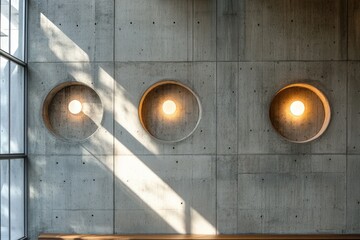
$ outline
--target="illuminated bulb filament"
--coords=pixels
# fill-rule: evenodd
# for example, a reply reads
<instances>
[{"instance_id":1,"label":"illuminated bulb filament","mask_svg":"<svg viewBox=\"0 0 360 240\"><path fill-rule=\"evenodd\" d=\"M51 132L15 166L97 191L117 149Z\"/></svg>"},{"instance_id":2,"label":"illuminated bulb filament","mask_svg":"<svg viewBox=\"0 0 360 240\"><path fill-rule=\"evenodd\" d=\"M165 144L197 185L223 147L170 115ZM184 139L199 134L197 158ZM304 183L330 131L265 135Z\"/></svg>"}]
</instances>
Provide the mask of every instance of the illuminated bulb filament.
<instances>
[{"instance_id":1,"label":"illuminated bulb filament","mask_svg":"<svg viewBox=\"0 0 360 240\"><path fill-rule=\"evenodd\" d=\"M68 107L69 111L73 114L75 114L75 115L80 113L82 110L82 105L80 101L76 100L72 100L69 104Z\"/></svg>"},{"instance_id":2,"label":"illuminated bulb filament","mask_svg":"<svg viewBox=\"0 0 360 240\"><path fill-rule=\"evenodd\" d=\"M167 100L163 103L162 108L163 112L167 115L171 115L175 113L176 109L176 105L174 101L170 100Z\"/></svg>"},{"instance_id":3,"label":"illuminated bulb filament","mask_svg":"<svg viewBox=\"0 0 360 240\"><path fill-rule=\"evenodd\" d=\"M298 101L294 101L290 106L290 112L295 116L300 116L304 113L305 109L305 107L303 103L304 102Z\"/></svg>"}]
</instances>

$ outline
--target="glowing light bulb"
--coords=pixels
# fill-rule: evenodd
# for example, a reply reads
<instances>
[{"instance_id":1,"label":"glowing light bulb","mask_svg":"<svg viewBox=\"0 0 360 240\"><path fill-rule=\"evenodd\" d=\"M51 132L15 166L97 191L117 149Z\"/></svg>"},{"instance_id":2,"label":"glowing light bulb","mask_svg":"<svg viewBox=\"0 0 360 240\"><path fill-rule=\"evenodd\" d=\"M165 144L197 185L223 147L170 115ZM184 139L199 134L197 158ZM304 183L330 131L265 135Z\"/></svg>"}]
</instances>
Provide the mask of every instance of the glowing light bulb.
<instances>
[{"instance_id":1,"label":"glowing light bulb","mask_svg":"<svg viewBox=\"0 0 360 240\"><path fill-rule=\"evenodd\" d=\"M304 113L305 109L305 104L304 106L303 102L299 101L294 101L290 106L290 112L295 116L300 116Z\"/></svg>"},{"instance_id":2,"label":"glowing light bulb","mask_svg":"<svg viewBox=\"0 0 360 240\"><path fill-rule=\"evenodd\" d=\"M69 111L73 114L75 114L75 115L80 113L82 110L82 105L80 101L76 100L72 100L69 104L68 107Z\"/></svg>"},{"instance_id":3,"label":"glowing light bulb","mask_svg":"<svg viewBox=\"0 0 360 240\"><path fill-rule=\"evenodd\" d=\"M176 105L174 101L170 100L167 100L163 103L162 108L163 112L167 115L171 115L175 113L176 109Z\"/></svg>"}]
</instances>

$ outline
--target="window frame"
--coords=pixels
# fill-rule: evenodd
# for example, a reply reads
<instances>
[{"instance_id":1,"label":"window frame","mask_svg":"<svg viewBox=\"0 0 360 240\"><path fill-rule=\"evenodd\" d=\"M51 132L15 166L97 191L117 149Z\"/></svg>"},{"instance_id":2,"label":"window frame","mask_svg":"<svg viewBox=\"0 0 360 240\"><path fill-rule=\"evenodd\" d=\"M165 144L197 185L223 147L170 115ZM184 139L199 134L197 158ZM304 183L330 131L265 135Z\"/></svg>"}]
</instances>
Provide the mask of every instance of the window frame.
<instances>
[{"instance_id":1,"label":"window frame","mask_svg":"<svg viewBox=\"0 0 360 240\"><path fill-rule=\"evenodd\" d=\"M0 154L0 161L8 161L9 165L9 177L8 175L9 186L8 196L9 202L9 239L11 239L11 213L10 192L11 181L10 183L11 173L10 164L11 160L16 160L23 159L23 171L24 180L23 184L24 188L24 229L24 235L21 239L27 239L28 231L28 171L27 173L28 165L27 157L28 147L27 149L28 143L27 131L28 123L28 118L27 114L28 110L28 70L27 65L28 53L27 55L28 45L28 0L18 0L24 2L23 17L23 27L22 25L23 36L22 43L20 40L19 42L22 46L23 56L24 60L19 59L11 54L11 48L10 50L11 43L9 43L9 53L5 51L0 48L0 56L5 59L9 61L9 64L13 63L18 65L23 68L24 94L23 104L24 108L23 115L24 119L23 126L24 133L23 135L24 139L23 143L24 145L24 149L22 153L11 153L9 148L9 153L5 154ZM9 81L11 81L11 74L9 70ZM9 0L9 10L11 7L11 0ZM9 37L9 42L11 42L10 35ZM1 3L0 5L0 14L1 12ZM0 240L1 238L1 231L0 233ZM12 23L10 21L9 25ZM11 15L11 12L8 13ZM10 128L9 133L10 135ZM0 223L1 225L1 218Z\"/></svg>"}]
</instances>

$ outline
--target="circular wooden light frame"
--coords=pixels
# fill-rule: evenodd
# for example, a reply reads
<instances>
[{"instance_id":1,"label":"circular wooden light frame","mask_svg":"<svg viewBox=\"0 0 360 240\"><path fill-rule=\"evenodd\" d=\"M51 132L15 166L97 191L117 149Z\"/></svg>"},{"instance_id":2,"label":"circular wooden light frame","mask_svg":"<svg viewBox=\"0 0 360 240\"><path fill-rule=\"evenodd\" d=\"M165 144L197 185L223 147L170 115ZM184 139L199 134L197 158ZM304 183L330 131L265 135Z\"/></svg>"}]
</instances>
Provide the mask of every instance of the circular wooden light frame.
<instances>
[{"instance_id":1,"label":"circular wooden light frame","mask_svg":"<svg viewBox=\"0 0 360 240\"><path fill-rule=\"evenodd\" d=\"M288 141L295 143L306 143L314 140L320 137L324 133L328 126L330 122L331 118L331 110L329 102L325 95L321 91L315 87L309 84L305 83L295 83L286 86L278 91L273 98L270 105L269 117L273 127L280 135ZM275 100L279 101L277 97L286 91L296 88L301 89L309 91L314 94L315 94L319 101L321 102L323 110L323 117L321 127L318 128L318 131L311 136L306 139L299 140L290 138L284 134L280 132L278 127L279 123L277 120L273 119L274 115L274 112L279 111L279 110L274 104Z\"/></svg>"},{"instance_id":2,"label":"circular wooden light frame","mask_svg":"<svg viewBox=\"0 0 360 240\"><path fill-rule=\"evenodd\" d=\"M94 89L87 85L79 82L67 82L59 84L48 93L43 102L42 113L42 117L45 125L51 134L58 138L68 142L81 142L87 140L97 132L103 119L103 107L102 102L98 94ZM85 110L77 114L71 114L67 106L74 97L85 105L86 105ZM70 134L62 132L63 128L69 128L68 132L74 132ZM56 117L55 119L54 115L61 115ZM79 133L76 135L76 130ZM80 129L86 129L83 131Z\"/></svg>"},{"instance_id":3,"label":"circular wooden light frame","mask_svg":"<svg viewBox=\"0 0 360 240\"><path fill-rule=\"evenodd\" d=\"M173 80L164 80L156 83L149 87L143 94L140 100L138 108L138 115L142 126L149 135L155 139L160 142L167 143L171 143L183 141L194 133L200 122L202 114L202 109L199 98L195 92L187 86L177 81ZM153 130L149 128L148 124L148 120L143 112L151 109L145 109L146 107L149 95L153 95L156 90L162 87L166 87L174 84L174 87L179 87L179 89L187 90L187 97L191 96L192 100L190 100L197 103L193 105L197 107L191 111L187 111L187 115L192 114L194 111L197 112L191 121L186 124L191 124L191 128L186 130L189 131L184 131L182 136L174 136L166 137L160 136ZM162 117L165 119L171 121L171 118L176 119L180 119L183 115L179 115L172 117ZM156 106L157 110L154 110L154 107L152 107L151 111L159 111L160 106ZM160 126L163 119L158 119L159 124ZM178 127L175 124L174 128L169 128L171 130ZM157 100L158 104L161 101ZM178 105L176 110L178 112ZM179 112L184 114L184 112Z\"/></svg>"}]
</instances>

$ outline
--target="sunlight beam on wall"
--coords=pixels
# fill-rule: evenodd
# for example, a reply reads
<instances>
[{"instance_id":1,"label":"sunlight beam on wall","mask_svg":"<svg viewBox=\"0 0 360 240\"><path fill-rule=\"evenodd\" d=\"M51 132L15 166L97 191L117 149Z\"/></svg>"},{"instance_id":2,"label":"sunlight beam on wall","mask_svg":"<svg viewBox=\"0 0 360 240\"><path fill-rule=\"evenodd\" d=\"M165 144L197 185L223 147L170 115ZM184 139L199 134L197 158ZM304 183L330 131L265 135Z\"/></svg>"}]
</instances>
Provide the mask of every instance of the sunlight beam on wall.
<instances>
[{"instance_id":1,"label":"sunlight beam on wall","mask_svg":"<svg viewBox=\"0 0 360 240\"><path fill-rule=\"evenodd\" d=\"M215 234L216 230L214 226L205 219L201 214L191 207L191 203L188 203L163 180L148 167L136 156L125 156L126 160L118 159L115 170L115 176L145 204L155 212L178 233L188 233L207 234ZM186 206L190 207L190 216L186 216ZM186 223L191 223L191 229L186 229Z\"/></svg>"},{"instance_id":2,"label":"sunlight beam on wall","mask_svg":"<svg viewBox=\"0 0 360 240\"><path fill-rule=\"evenodd\" d=\"M76 44L68 37L53 23L42 13L40 15L40 25L45 35L48 39L48 46L52 51L57 58L62 61L89 61L89 58L86 52L85 52Z\"/></svg>"},{"instance_id":3,"label":"sunlight beam on wall","mask_svg":"<svg viewBox=\"0 0 360 240\"><path fill-rule=\"evenodd\" d=\"M151 153L154 154L158 154L158 148L154 143L154 139L149 136L143 128L139 120L137 107L130 101L129 102L129 97L127 91L121 85L117 85L116 102L121 104L114 106L118 109L114 109L115 113L115 118L116 122L130 133L134 139ZM119 150L124 154L132 154L132 152L124 152L128 149L120 140L118 142L120 146Z\"/></svg>"}]
</instances>

